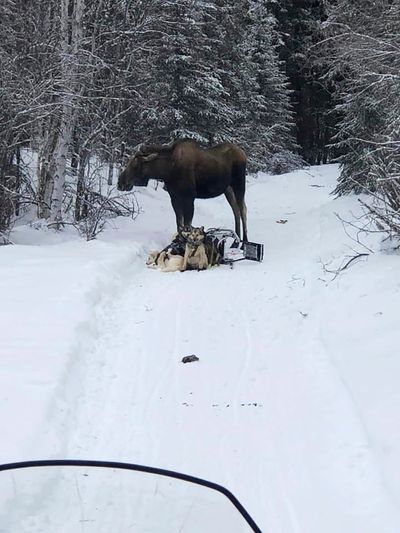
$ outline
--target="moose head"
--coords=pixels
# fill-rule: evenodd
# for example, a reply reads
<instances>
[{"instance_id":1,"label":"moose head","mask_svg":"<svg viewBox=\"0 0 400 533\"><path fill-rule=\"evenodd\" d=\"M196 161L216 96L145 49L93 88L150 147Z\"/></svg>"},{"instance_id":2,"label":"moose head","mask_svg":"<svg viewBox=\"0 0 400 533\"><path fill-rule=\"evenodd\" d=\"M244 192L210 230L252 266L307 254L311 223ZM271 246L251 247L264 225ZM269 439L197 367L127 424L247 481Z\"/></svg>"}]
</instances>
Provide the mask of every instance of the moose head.
<instances>
[{"instance_id":1,"label":"moose head","mask_svg":"<svg viewBox=\"0 0 400 533\"><path fill-rule=\"evenodd\" d=\"M149 164L157 159L158 154L156 153L145 154L139 153L130 158L126 167L120 174L118 180L118 189L122 191L128 191L132 190L133 186L147 186L150 178L162 177L154 175L154 171L149 166Z\"/></svg>"}]
</instances>

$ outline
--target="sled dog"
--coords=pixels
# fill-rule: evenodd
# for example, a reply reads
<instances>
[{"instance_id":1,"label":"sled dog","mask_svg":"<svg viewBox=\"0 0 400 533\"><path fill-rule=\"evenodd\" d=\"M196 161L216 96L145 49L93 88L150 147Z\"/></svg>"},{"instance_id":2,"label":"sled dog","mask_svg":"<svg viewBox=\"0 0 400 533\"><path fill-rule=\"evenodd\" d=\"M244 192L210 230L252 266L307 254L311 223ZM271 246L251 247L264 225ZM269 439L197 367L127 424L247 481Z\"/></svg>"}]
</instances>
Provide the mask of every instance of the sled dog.
<instances>
[{"instance_id":1,"label":"sled dog","mask_svg":"<svg viewBox=\"0 0 400 533\"><path fill-rule=\"evenodd\" d=\"M182 269L184 257L181 255L177 255L173 254L168 251L151 251L149 255L148 259L146 263L149 268L157 268L163 272L172 272L179 271Z\"/></svg>"},{"instance_id":2,"label":"sled dog","mask_svg":"<svg viewBox=\"0 0 400 533\"><path fill-rule=\"evenodd\" d=\"M216 245L212 239L207 239L204 227L196 228L189 226L184 226L174 235L170 244L160 252L156 251L151 251L146 263L149 268L157 268L164 272L169 272L191 270L204 270L211 266L220 264L221 258Z\"/></svg>"},{"instance_id":3,"label":"sled dog","mask_svg":"<svg viewBox=\"0 0 400 533\"><path fill-rule=\"evenodd\" d=\"M191 227L190 229L186 227L182 231L182 235L186 241L185 251L183 263L181 271L189 270L204 270L208 268L209 264L206 252L204 227L203 226L199 228Z\"/></svg>"},{"instance_id":4,"label":"sled dog","mask_svg":"<svg viewBox=\"0 0 400 533\"><path fill-rule=\"evenodd\" d=\"M156 251L151 251L146 263L149 268L157 268L164 272L172 272L181 270L183 263L186 242L184 238L180 233L177 233L173 236L171 244L170 244L160 252Z\"/></svg>"}]
</instances>

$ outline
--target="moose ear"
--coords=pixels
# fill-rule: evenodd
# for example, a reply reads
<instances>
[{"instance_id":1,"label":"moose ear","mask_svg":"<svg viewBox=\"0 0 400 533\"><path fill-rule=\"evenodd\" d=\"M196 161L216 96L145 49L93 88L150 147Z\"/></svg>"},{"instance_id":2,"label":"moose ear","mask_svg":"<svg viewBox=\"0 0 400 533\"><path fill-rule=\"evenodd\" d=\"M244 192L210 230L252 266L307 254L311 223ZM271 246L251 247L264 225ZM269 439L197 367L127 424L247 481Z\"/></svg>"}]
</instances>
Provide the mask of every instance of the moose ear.
<instances>
[{"instance_id":1,"label":"moose ear","mask_svg":"<svg viewBox=\"0 0 400 533\"><path fill-rule=\"evenodd\" d=\"M158 154L156 153L152 153L146 156L142 156L141 159L144 162L149 162L157 158L158 156Z\"/></svg>"}]
</instances>

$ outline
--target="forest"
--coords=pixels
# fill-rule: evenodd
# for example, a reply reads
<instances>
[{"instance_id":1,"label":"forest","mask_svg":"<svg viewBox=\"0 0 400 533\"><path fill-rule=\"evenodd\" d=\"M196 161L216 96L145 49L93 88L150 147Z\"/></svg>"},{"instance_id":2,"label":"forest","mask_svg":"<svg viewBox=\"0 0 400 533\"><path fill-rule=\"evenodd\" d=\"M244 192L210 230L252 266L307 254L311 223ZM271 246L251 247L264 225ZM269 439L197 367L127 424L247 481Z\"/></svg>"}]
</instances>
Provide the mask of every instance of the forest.
<instances>
[{"instance_id":1,"label":"forest","mask_svg":"<svg viewBox=\"0 0 400 533\"><path fill-rule=\"evenodd\" d=\"M167 143L186 136L207 145L229 140L243 146L249 158L249 172L283 173L305 165L339 162L342 170L334 194L367 193L369 201L362 200L367 213L378 229L397 236L400 230L400 0L219 0L2 0L0 8L0 232L4 243L14 222L27 213L59 230L65 223L83 223L88 237L95 235L100 213L131 214L137 209L133 200L112 196L98 185L105 174L109 186L115 185L116 176L129 155L145 142ZM34 165L26 163L26 153L35 154Z\"/></svg>"},{"instance_id":2,"label":"forest","mask_svg":"<svg viewBox=\"0 0 400 533\"><path fill-rule=\"evenodd\" d=\"M400 358L397 351L400 339L400 0L0 0L0 533L103 533L118 532L244 533L247 523L254 533L400 533Z\"/></svg>"}]
</instances>

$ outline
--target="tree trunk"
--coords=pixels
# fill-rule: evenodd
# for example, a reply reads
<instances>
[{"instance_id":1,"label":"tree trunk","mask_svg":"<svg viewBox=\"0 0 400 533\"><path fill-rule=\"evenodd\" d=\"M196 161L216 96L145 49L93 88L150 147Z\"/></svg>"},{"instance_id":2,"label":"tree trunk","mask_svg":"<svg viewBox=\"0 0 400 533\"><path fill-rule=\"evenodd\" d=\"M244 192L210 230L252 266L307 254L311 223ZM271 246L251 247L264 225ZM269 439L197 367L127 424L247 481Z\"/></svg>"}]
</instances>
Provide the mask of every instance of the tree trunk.
<instances>
[{"instance_id":1,"label":"tree trunk","mask_svg":"<svg viewBox=\"0 0 400 533\"><path fill-rule=\"evenodd\" d=\"M38 218L46 218L44 219L50 218L51 200L53 189L53 177L50 171L50 163L55 147L58 126L57 122L54 118L49 121L44 123L43 127L44 139L39 150L38 165L38 206L37 210ZM45 129L48 133L44 133Z\"/></svg>"},{"instance_id":2,"label":"tree trunk","mask_svg":"<svg viewBox=\"0 0 400 533\"><path fill-rule=\"evenodd\" d=\"M19 217L20 211L20 200L21 178L21 152L20 147L16 147L16 174L15 189L16 193L15 208L15 215Z\"/></svg>"},{"instance_id":3,"label":"tree trunk","mask_svg":"<svg viewBox=\"0 0 400 533\"><path fill-rule=\"evenodd\" d=\"M83 27L82 23L84 7L84 0L61 0L61 85L63 89L61 100L61 114L57 141L50 166L54 184L52 194L50 219L58 227L62 219L62 204L65 185L68 152L71 144L75 116L74 109L75 96L78 92L78 56L82 38ZM69 18L69 8L71 14Z\"/></svg>"},{"instance_id":4,"label":"tree trunk","mask_svg":"<svg viewBox=\"0 0 400 533\"><path fill-rule=\"evenodd\" d=\"M112 186L113 184L114 163L114 150L111 155L111 158L108 164L108 178L107 182L109 186Z\"/></svg>"},{"instance_id":5,"label":"tree trunk","mask_svg":"<svg viewBox=\"0 0 400 533\"><path fill-rule=\"evenodd\" d=\"M83 219L85 215L85 208L84 210L85 202L85 170L87 159L88 154L87 150L83 150L80 154L79 159L79 163L77 181L77 191L75 207L75 220L79 221Z\"/></svg>"}]
</instances>

